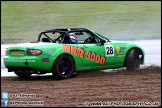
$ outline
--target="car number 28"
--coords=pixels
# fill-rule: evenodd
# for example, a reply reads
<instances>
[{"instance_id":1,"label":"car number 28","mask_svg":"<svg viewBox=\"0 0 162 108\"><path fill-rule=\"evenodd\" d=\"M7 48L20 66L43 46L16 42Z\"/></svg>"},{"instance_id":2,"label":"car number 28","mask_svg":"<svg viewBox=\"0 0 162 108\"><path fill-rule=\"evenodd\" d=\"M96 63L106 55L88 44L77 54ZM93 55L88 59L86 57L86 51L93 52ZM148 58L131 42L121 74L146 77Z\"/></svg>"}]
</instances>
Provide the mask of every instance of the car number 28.
<instances>
[{"instance_id":1,"label":"car number 28","mask_svg":"<svg viewBox=\"0 0 162 108\"><path fill-rule=\"evenodd\" d=\"M109 56L114 56L114 49L113 45L105 45L105 49L106 57Z\"/></svg>"}]
</instances>

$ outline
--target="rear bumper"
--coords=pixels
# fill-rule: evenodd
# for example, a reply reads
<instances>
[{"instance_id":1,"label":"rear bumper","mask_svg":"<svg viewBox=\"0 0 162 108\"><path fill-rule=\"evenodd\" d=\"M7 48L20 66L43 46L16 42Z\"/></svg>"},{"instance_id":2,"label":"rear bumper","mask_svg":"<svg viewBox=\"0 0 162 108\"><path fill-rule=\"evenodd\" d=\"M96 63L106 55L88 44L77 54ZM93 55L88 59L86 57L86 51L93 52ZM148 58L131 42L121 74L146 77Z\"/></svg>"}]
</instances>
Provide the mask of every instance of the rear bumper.
<instances>
[{"instance_id":1,"label":"rear bumper","mask_svg":"<svg viewBox=\"0 0 162 108\"><path fill-rule=\"evenodd\" d=\"M6 66L6 67L8 70L8 72L12 72L15 71L13 72L17 71L15 72L26 73L35 74L40 73L38 71L32 68L21 66Z\"/></svg>"},{"instance_id":2,"label":"rear bumper","mask_svg":"<svg viewBox=\"0 0 162 108\"><path fill-rule=\"evenodd\" d=\"M15 72L15 71L20 73L24 73L35 74L45 74L50 72L44 71L39 71L32 68L21 66L6 66L6 67L8 70L8 72Z\"/></svg>"},{"instance_id":3,"label":"rear bumper","mask_svg":"<svg viewBox=\"0 0 162 108\"><path fill-rule=\"evenodd\" d=\"M26 58L24 57L20 58L20 57L15 58L7 56L2 60L4 60L4 64L7 69L8 67L8 72L17 71L26 71L30 70L35 71L50 72L52 67L53 62L51 61L47 62L43 62L42 59L43 58L34 57L30 57Z\"/></svg>"},{"instance_id":4,"label":"rear bumper","mask_svg":"<svg viewBox=\"0 0 162 108\"><path fill-rule=\"evenodd\" d=\"M23 66L6 66L6 67L8 70L8 72L17 71L28 71L32 70L33 71L38 71L36 70L35 69Z\"/></svg>"}]
</instances>

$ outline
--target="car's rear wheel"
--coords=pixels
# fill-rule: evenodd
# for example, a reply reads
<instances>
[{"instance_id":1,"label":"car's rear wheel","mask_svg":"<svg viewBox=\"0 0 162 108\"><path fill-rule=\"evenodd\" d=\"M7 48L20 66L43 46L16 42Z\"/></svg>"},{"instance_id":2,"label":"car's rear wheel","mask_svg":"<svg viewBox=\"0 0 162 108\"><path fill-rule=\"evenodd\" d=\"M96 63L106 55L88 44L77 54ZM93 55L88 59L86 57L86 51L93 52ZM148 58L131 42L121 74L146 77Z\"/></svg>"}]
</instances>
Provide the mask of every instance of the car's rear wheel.
<instances>
[{"instance_id":1,"label":"car's rear wheel","mask_svg":"<svg viewBox=\"0 0 162 108\"><path fill-rule=\"evenodd\" d=\"M21 78L27 78L31 76L33 74L27 73L23 73L18 71L14 71L15 74Z\"/></svg>"},{"instance_id":2,"label":"car's rear wheel","mask_svg":"<svg viewBox=\"0 0 162 108\"><path fill-rule=\"evenodd\" d=\"M140 68L140 64L139 53L137 49L131 49L128 53L126 57L125 65L127 69L128 70L136 70Z\"/></svg>"},{"instance_id":3,"label":"car's rear wheel","mask_svg":"<svg viewBox=\"0 0 162 108\"><path fill-rule=\"evenodd\" d=\"M52 71L53 76L58 79L64 79L68 78L72 76L75 68L74 60L73 59L70 55L66 54L63 54L59 56L56 60L53 66Z\"/></svg>"}]
</instances>

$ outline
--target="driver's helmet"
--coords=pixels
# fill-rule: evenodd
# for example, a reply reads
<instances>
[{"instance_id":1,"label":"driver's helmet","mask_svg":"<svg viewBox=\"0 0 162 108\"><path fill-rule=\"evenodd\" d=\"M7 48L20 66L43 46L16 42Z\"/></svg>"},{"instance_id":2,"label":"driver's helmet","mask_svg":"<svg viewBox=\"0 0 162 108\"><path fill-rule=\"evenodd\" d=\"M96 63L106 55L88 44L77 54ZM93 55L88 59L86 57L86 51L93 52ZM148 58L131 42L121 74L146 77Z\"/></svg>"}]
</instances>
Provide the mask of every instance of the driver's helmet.
<instances>
[{"instance_id":1,"label":"driver's helmet","mask_svg":"<svg viewBox=\"0 0 162 108\"><path fill-rule=\"evenodd\" d=\"M77 41L75 33L69 33L69 36L72 42L78 44L78 41Z\"/></svg>"}]
</instances>

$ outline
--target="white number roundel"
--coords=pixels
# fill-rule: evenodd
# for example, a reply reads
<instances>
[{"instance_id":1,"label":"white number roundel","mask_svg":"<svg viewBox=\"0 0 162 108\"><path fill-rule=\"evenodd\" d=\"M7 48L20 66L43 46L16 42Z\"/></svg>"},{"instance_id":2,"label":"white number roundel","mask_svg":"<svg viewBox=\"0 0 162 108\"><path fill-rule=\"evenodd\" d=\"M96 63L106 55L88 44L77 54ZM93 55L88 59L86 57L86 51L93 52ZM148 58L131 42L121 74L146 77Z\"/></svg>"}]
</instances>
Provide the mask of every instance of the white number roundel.
<instances>
[{"instance_id":1,"label":"white number roundel","mask_svg":"<svg viewBox=\"0 0 162 108\"><path fill-rule=\"evenodd\" d=\"M114 56L114 49L113 45L105 45L105 49L106 57L109 56Z\"/></svg>"}]
</instances>

